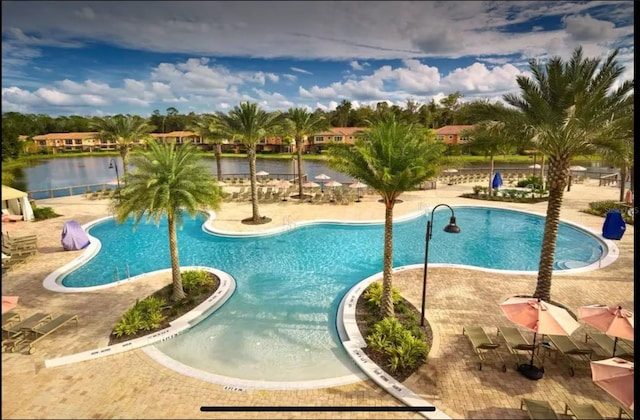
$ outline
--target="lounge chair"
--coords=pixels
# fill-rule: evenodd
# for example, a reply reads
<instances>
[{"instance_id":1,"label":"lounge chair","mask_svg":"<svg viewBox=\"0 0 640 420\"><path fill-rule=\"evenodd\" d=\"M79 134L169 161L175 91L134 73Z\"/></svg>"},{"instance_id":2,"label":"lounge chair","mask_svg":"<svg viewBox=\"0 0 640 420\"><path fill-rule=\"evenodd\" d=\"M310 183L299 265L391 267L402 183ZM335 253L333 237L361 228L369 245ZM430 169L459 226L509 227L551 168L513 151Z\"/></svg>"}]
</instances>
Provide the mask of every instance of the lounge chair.
<instances>
[{"instance_id":1,"label":"lounge chair","mask_svg":"<svg viewBox=\"0 0 640 420\"><path fill-rule=\"evenodd\" d=\"M497 331L498 335L502 335L506 342L510 353L515 357L516 361L515 369L518 370L518 365L519 365L521 356L525 355L529 356L535 351L536 347L527 339L523 335L519 329L515 327L499 327ZM530 357L527 357L526 363L530 361Z\"/></svg>"},{"instance_id":2,"label":"lounge chair","mask_svg":"<svg viewBox=\"0 0 640 420\"><path fill-rule=\"evenodd\" d=\"M603 333L589 333L585 333L585 342L592 340L597 346L600 351L599 353L605 357L612 357L615 339ZM623 358L633 358L634 352L633 346L631 347L623 340L618 339L615 349L615 356Z\"/></svg>"},{"instance_id":3,"label":"lounge chair","mask_svg":"<svg viewBox=\"0 0 640 420\"><path fill-rule=\"evenodd\" d=\"M499 359L502 364L502 371L505 372L507 371L506 365L501 355L496 350L500 345L493 342L482 327L475 325L463 327L463 335L467 336L475 352L478 356L480 360L479 365L479 370L482 370L483 362L487 361L486 356L491 353L492 354Z\"/></svg>"},{"instance_id":4,"label":"lounge chair","mask_svg":"<svg viewBox=\"0 0 640 420\"><path fill-rule=\"evenodd\" d=\"M19 314L15 312L11 311L9 311L9 312L2 314L2 328L10 327L13 323L20 322L21 319Z\"/></svg>"},{"instance_id":5,"label":"lounge chair","mask_svg":"<svg viewBox=\"0 0 640 420\"><path fill-rule=\"evenodd\" d=\"M593 405L589 404L583 404L569 403L565 402L565 406L564 415L570 415L577 419L582 420L586 420L591 419L595 420L604 418L597 410Z\"/></svg>"},{"instance_id":6,"label":"lounge chair","mask_svg":"<svg viewBox=\"0 0 640 420\"><path fill-rule=\"evenodd\" d=\"M526 408L527 413L531 419L559 419L558 415L554 410L552 406L546 401L527 399L522 399L520 408L521 410Z\"/></svg>"},{"instance_id":7,"label":"lounge chair","mask_svg":"<svg viewBox=\"0 0 640 420\"><path fill-rule=\"evenodd\" d=\"M555 354L555 360L557 361L558 352L562 355L569 365L569 372L570 376L575 376L575 369L578 365L575 363L578 361L585 362L587 367L590 367L589 362L591 361L592 351L591 349L580 347L568 336L556 335L545 335L544 339L548 340L556 351Z\"/></svg>"},{"instance_id":8,"label":"lounge chair","mask_svg":"<svg viewBox=\"0 0 640 420\"><path fill-rule=\"evenodd\" d=\"M22 321L16 324L6 327L2 326L3 337L7 336L7 338L13 338L18 335L23 333L26 329L27 331L52 318L51 314L40 312L42 313L37 313Z\"/></svg>"},{"instance_id":9,"label":"lounge chair","mask_svg":"<svg viewBox=\"0 0 640 420\"><path fill-rule=\"evenodd\" d=\"M75 321L78 326L78 316L76 315L63 314L44 324L36 326L29 330L30 331L24 335L28 335L31 337L26 338L25 343L29 345L29 354L33 354L35 351L34 345L39 341L71 321Z\"/></svg>"},{"instance_id":10,"label":"lounge chair","mask_svg":"<svg viewBox=\"0 0 640 420\"><path fill-rule=\"evenodd\" d=\"M621 419L623 415L626 415L628 418L633 419L634 419L634 410L624 407L620 406L619 409L618 419Z\"/></svg>"}]
</instances>

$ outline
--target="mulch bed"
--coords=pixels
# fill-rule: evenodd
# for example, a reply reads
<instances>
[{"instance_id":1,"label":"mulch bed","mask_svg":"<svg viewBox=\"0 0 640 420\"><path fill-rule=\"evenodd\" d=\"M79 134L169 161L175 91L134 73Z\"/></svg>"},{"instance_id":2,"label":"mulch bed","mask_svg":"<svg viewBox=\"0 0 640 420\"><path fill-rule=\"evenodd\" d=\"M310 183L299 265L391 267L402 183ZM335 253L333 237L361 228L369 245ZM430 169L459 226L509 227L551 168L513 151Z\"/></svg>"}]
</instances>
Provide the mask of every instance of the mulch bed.
<instances>
[{"instance_id":1,"label":"mulch bed","mask_svg":"<svg viewBox=\"0 0 640 420\"><path fill-rule=\"evenodd\" d=\"M256 222L254 221L252 217L248 218L242 220L241 223L248 225L260 225L269 223L273 220L272 219L265 216L263 216Z\"/></svg>"}]
</instances>

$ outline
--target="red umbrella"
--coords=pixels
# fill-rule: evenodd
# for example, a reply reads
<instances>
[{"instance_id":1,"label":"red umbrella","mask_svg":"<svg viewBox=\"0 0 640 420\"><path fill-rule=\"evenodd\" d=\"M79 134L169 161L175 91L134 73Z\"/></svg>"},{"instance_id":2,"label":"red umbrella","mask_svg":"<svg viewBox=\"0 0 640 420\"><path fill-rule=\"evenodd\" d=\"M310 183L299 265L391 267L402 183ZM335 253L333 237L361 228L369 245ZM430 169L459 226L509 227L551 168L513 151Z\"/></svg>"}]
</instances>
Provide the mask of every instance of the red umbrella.
<instances>
[{"instance_id":1,"label":"red umbrella","mask_svg":"<svg viewBox=\"0 0 640 420\"><path fill-rule=\"evenodd\" d=\"M634 363L620 358L613 357L608 359L590 362L592 373L592 379L594 383L604 390L617 400L624 406L630 409L634 409Z\"/></svg>"},{"instance_id":2,"label":"red umbrella","mask_svg":"<svg viewBox=\"0 0 640 420\"><path fill-rule=\"evenodd\" d=\"M9 311L17 306L18 298L18 296L2 296L2 314L3 314Z\"/></svg>"},{"instance_id":3,"label":"red umbrella","mask_svg":"<svg viewBox=\"0 0 640 420\"><path fill-rule=\"evenodd\" d=\"M615 349L618 338L634 340L634 313L624 309L620 306L610 307L603 305L590 305L578 308L578 318L589 325L608 335L615 337L614 343L613 356L615 356Z\"/></svg>"}]
</instances>

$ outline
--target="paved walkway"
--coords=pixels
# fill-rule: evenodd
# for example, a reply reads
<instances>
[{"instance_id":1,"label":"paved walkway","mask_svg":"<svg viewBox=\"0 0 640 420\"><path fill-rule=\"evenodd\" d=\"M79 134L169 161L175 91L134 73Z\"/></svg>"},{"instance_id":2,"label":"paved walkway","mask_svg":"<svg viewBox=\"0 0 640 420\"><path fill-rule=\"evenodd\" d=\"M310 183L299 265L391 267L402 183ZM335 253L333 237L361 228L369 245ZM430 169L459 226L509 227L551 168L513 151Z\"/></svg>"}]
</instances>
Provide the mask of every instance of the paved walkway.
<instances>
[{"instance_id":1,"label":"paved walkway","mask_svg":"<svg viewBox=\"0 0 640 420\"><path fill-rule=\"evenodd\" d=\"M2 418L411 418L421 418L413 413L367 412L320 413L283 412L279 413L201 413L198 408L203 405L237 406L401 406L399 402L368 380L345 386L301 391L227 391L220 386L181 375L158 364L139 350L86 362L53 368L43 368L43 360L105 345L110 331L119 317L133 302L170 281L168 277L156 276L137 282L95 292L66 294L47 291L42 286L43 277L78 256L81 251L64 252L60 244L60 233L66 220L75 220L82 224L108 214L107 201L90 201L80 197L40 200L37 205L53 207L62 217L40 222L3 224L3 231L38 233L38 254L25 264L17 266L2 280L2 295L20 295L19 310L25 317L43 308L56 315L65 311L80 315L79 327L66 327L38 346L36 354L2 353ZM605 417L617 417L617 406L614 400L592 383L588 369L579 370L570 378L564 364L547 362L545 377L539 381L528 381L513 370L513 359L504 351L509 369L506 373L490 366L477 370L477 360L462 332L463 325L478 323L493 331L497 325L509 325L496 304L511 295L533 293L536 276L494 274L471 270L430 267L426 315L439 341L422 370L406 380L405 384L454 418L527 418L526 413L518 410L520 398L546 399L561 413L565 401L592 402ZM590 273L554 276L551 298L576 311L578 306L595 303L619 304L633 307L633 226L628 226L624 238L617 242L621 256L611 266ZM268 229L286 222L311 219L382 220L385 210L374 196L348 206L300 204L292 201L260 205L261 213L273 219L273 223L256 228ZM545 213L546 203L531 204L491 203L459 198L460 193L470 191L471 184L450 186L439 184L438 189L403 194L394 212L398 216L440 203L455 204L484 204ZM579 212L591 201L617 198L617 189L590 184L577 184L566 194L561 217L600 232L604 219ZM249 204L225 203L212 225L225 230L251 230L257 227L240 224L240 220L251 215ZM395 274L393 283L417 308L421 304L422 269ZM575 333L575 339L583 339L583 333Z\"/></svg>"}]
</instances>

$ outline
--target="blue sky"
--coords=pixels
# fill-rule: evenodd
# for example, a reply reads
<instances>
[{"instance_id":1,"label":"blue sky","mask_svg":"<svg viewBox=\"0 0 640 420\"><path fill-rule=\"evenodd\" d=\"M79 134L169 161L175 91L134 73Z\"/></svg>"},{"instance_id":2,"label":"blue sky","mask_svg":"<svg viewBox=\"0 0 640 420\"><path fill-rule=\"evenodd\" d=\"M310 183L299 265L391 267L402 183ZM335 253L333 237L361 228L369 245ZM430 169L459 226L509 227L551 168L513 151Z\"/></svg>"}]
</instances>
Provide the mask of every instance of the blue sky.
<instances>
[{"instance_id":1,"label":"blue sky","mask_svg":"<svg viewBox=\"0 0 640 420\"><path fill-rule=\"evenodd\" d=\"M346 98L356 107L384 101L402 106L409 98L422 104L458 91L463 94L463 102L482 98L497 101L507 92L517 92L516 75L527 74L529 59L545 60L555 55L566 59L579 44L587 57L605 57L613 48L619 48L618 61L627 68L621 79L633 79L633 1L609 1L577 2L553 1L376 2L324 1L251 2L171 1L140 2L80 1L2 1L2 111L59 115L109 115L127 113L149 116L156 108L163 114L168 107L176 107L181 113L227 111L242 101L258 102L265 110L285 110L291 107L332 109Z\"/></svg>"}]
</instances>

